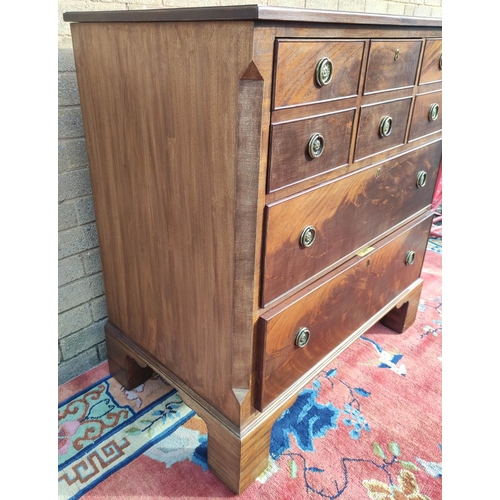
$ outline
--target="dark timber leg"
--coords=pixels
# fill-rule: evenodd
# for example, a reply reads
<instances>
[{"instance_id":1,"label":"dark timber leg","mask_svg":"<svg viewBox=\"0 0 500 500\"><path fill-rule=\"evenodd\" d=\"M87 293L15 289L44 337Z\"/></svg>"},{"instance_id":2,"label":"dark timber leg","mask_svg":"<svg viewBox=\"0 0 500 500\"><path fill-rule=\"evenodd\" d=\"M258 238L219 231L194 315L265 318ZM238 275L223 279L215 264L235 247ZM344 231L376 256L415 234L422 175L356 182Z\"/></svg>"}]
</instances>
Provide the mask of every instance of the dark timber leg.
<instances>
[{"instance_id":1,"label":"dark timber leg","mask_svg":"<svg viewBox=\"0 0 500 500\"><path fill-rule=\"evenodd\" d=\"M422 287L423 281L421 280L416 287L412 289L406 297L394 308L385 316L381 319L381 323L388 328L398 333L402 333L413 324L416 318Z\"/></svg>"},{"instance_id":2,"label":"dark timber leg","mask_svg":"<svg viewBox=\"0 0 500 500\"><path fill-rule=\"evenodd\" d=\"M153 371L149 366L140 366L133 358L129 356L123 345L116 341L114 337L108 333L108 325L105 325L105 331L109 370L112 376L123 386L129 391L144 383L152 375Z\"/></svg>"}]
</instances>

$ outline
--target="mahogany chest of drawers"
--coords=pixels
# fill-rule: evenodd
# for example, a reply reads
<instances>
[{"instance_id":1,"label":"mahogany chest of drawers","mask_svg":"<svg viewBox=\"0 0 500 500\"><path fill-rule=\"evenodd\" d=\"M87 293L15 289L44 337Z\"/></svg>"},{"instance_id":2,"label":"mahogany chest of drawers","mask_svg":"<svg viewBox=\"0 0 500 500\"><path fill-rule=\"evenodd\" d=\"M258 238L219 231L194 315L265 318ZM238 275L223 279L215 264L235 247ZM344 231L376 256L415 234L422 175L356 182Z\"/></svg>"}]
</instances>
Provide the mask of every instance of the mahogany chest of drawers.
<instances>
[{"instance_id":1,"label":"mahogany chest of drawers","mask_svg":"<svg viewBox=\"0 0 500 500\"><path fill-rule=\"evenodd\" d=\"M208 465L235 492L241 492L267 467L271 427L277 417L292 404L302 387L378 320L400 333L415 320L422 282L420 275L433 214L429 210L441 160L442 20L255 6L68 13L64 14L71 26L108 307L106 334L110 370L127 389L142 383L153 369L169 381L208 425Z\"/></svg>"}]
</instances>

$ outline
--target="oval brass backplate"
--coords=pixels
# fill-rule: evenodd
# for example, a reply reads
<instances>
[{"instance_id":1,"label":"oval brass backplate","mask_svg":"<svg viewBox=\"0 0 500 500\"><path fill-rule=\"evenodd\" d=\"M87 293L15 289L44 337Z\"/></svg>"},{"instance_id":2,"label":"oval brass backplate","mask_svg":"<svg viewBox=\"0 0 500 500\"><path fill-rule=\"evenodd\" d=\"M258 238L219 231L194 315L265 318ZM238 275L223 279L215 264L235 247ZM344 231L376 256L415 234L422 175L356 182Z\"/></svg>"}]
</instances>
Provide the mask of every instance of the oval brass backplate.
<instances>
[{"instance_id":1,"label":"oval brass backplate","mask_svg":"<svg viewBox=\"0 0 500 500\"><path fill-rule=\"evenodd\" d=\"M428 115L429 121L436 121L439 115L439 104L435 103L433 103L430 105L429 112L429 117Z\"/></svg>"},{"instance_id":2,"label":"oval brass backplate","mask_svg":"<svg viewBox=\"0 0 500 500\"><path fill-rule=\"evenodd\" d=\"M328 57L324 57L319 60L317 64L315 73L316 77L316 81L319 86L323 86L327 85L331 82L333 75L333 63Z\"/></svg>"},{"instance_id":3,"label":"oval brass backplate","mask_svg":"<svg viewBox=\"0 0 500 500\"><path fill-rule=\"evenodd\" d=\"M408 251L406 255L405 262L406 265L411 265L414 263L415 257L415 252L413 251Z\"/></svg>"},{"instance_id":4,"label":"oval brass backplate","mask_svg":"<svg viewBox=\"0 0 500 500\"><path fill-rule=\"evenodd\" d=\"M425 186L427 178L427 173L424 171L419 171L417 174L416 183L417 187L419 187L420 188Z\"/></svg>"},{"instance_id":5,"label":"oval brass backplate","mask_svg":"<svg viewBox=\"0 0 500 500\"><path fill-rule=\"evenodd\" d=\"M390 135L392 131L393 121L392 117L388 116L383 116L380 122L379 131L379 132L382 137L386 137Z\"/></svg>"},{"instance_id":6,"label":"oval brass backplate","mask_svg":"<svg viewBox=\"0 0 500 500\"><path fill-rule=\"evenodd\" d=\"M325 141L323 136L318 133L314 133L310 138L308 144L308 153L311 158L318 158L323 153L325 145Z\"/></svg>"},{"instance_id":7,"label":"oval brass backplate","mask_svg":"<svg viewBox=\"0 0 500 500\"><path fill-rule=\"evenodd\" d=\"M303 327L298 330L295 340L295 343L298 347L303 348L308 342L310 338L310 331L305 327Z\"/></svg>"},{"instance_id":8,"label":"oval brass backplate","mask_svg":"<svg viewBox=\"0 0 500 500\"><path fill-rule=\"evenodd\" d=\"M316 235L316 230L312 225L305 227L300 236L300 245L305 248L309 247L314 243Z\"/></svg>"}]
</instances>

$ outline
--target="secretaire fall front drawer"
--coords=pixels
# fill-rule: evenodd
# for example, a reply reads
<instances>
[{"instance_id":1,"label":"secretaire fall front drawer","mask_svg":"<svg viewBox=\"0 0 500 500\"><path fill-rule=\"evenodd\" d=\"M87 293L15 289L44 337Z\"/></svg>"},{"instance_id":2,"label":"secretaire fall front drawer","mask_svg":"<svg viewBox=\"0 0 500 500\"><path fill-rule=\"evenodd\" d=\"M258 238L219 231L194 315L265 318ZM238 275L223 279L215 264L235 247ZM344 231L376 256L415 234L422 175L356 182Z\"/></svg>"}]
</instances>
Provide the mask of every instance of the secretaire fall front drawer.
<instances>
[{"instance_id":1,"label":"secretaire fall front drawer","mask_svg":"<svg viewBox=\"0 0 500 500\"><path fill-rule=\"evenodd\" d=\"M259 355L257 407L261 411L271 402L330 352L337 347L381 309L386 304L395 298L419 278L427 243L427 239L432 219L432 213L428 213L410 224L403 229L380 242L372 252L362 257L355 257L303 291L263 314L259 321Z\"/></svg>"},{"instance_id":2,"label":"secretaire fall front drawer","mask_svg":"<svg viewBox=\"0 0 500 500\"><path fill-rule=\"evenodd\" d=\"M434 183L439 169L441 154L441 140L380 163L347 175L314 188L265 206L265 247L261 305L265 306L279 297L366 244L431 204Z\"/></svg>"},{"instance_id":3,"label":"secretaire fall front drawer","mask_svg":"<svg viewBox=\"0 0 500 500\"><path fill-rule=\"evenodd\" d=\"M276 51L274 89L274 109L342 98L357 95L358 91L362 58L366 40L294 40L279 39L276 43Z\"/></svg>"},{"instance_id":4,"label":"secretaire fall front drawer","mask_svg":"<svg viewBox=\"0 0 500 500\"><path fill-rule=\"evenodd\" d=\"M417 68L422 44L422 40L395 40L372 40L370 44L369 54L364 87L364 94L401 88L409 87L415 84Z\"/></svg>"}]
</instances>

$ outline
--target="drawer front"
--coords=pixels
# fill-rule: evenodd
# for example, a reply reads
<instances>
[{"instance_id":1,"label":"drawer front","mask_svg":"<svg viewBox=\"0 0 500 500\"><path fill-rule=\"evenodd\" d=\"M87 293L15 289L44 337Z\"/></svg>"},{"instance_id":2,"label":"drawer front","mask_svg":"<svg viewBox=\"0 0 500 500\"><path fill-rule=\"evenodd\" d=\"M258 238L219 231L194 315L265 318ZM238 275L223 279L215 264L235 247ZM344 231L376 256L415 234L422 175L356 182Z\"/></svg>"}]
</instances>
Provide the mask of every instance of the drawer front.
<instances>
[{"instance_id":1,"label":"drawer front","mask_svg":"<svg viewBox=\"0 0 500 500\"><path fill-rule=\"evenodd\" d=\"M275 72L274 93L274 109L358 95L359 82L363 52L366 41L362 40L351 41L305 40L298 41L278 40Z\"/></svg>"},{"instance_id":2,"label":"drawer front","mask_svg":"<svg viewBox=\"0 0 500 500\"><path fill-rule=\"evenodd\" d=\"M442 80L442 39L428 39L425 46L419 81L420 84L428 83Z\"/></svg>"},{"instance_id":3,"label":"drawer front","mask_svg":"<svg viewBox=\"0 0 500 500\"><path fill-rule=\"evenodd\" d=\"M271 192L304 179L335 168L348 163L350 143L355 109L324 115L319 117L272 125L271 132L271 152L269 166L268 191Z\"/></svg>"},{"instance_id":4,"label":"drawer front","mask_svg":"<svg viewBox=\"0 0 500 500\"><path fill-rule=\"evenodd\" d=\"M416 95L415 102L411 123L409 137L410 141L442 129L442 91Z\"/></svg>"},{"instance_id":5,"label":"drawer front","mask_svg":"<svg viewBox=\"0 0 500 500\"><path fill-rule=\"evenodd\" d=\"M364 94L413 86L416 80L416 75L420 53L422 45L422 40L382 40L378 41L372 41L370 45L368 62L365 80Z\"/></svg>"},{"instance_id":6,"label":"drawer front","mask_svg":"<svg viewBox=\"0 0 500 500\"><path fill-rule=\"evenodd\" d=\"M363 257L354 257L315 286L308 289L299 298L287 300L284 304L266 312L259 320L259 355L257 407L261 411L279 395L370 319L414 282L420 275L432 218L432 214L411 223L408 228L382 241L373 252ZM303 347L296 346L298 334L302 328L307 328L310 334L308 343ZM416 252L413 264L407 265L405 261L408 251Z\"/></svg>"},{"instance_id":7,"label":"drawer front","mask_svg":"<svg viewBox=\"0 0 500 500\"><path fill-rule=\"evenodd\" d=\"M265 247L261 305L264 306L366 244L426 207L431 203L441 157L441 140L382 163L345 176L290 198L266 206ZM307 240L301 242L302 233L311 226L315 229L313 244L307 247ZM419 172L425 172L426 182L421 188L416 185ZM305 237L311 236L313 230L305 231Z\"/></svg>"},{"instance_id":8,"label":"drawer front","mask_svg":"<svg viewBox=\"0 0 500 500\"><path fill-rule=\"evenodd\" d=\"M405 136L411 102L411 98L407 98L398 100L385 102L361 107L357 138L356 137L355 160L357 160L400 145L404 143Z\"/></svg>"}]
</instances>

